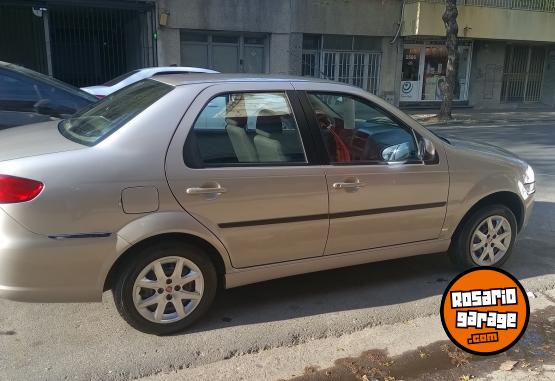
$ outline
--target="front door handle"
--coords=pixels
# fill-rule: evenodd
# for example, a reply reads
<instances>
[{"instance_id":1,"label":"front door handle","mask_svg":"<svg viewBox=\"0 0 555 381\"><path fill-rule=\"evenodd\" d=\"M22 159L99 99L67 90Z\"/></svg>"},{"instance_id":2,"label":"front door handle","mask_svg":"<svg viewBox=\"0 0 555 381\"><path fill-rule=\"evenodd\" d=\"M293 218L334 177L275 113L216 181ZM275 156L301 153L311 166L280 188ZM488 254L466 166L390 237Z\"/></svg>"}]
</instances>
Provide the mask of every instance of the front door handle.
<instances>
[{"instance_id":1,"label":"front door handle","mask_svg":"<svg viewBox=\"0 0 555 381\"><path fill-rule=\"evenodd\" d=\"M338 182L333 184L333 188L336 189L358 189L363 187L367 185L356 180L356 182Z\"/></svg>"},{"instance_id":2,"label":"front door handle","mask_svg":"<svg viewBox=\"0 0 555 381\"><path fill-rule=\"evenodd\" d=\"M227 189L220 186L216 186L218 187L196 187L188 188L186 189L186 193L190 195L191 195L214 194L219 195L227 192Z\"/></svg>"}]
</instances>

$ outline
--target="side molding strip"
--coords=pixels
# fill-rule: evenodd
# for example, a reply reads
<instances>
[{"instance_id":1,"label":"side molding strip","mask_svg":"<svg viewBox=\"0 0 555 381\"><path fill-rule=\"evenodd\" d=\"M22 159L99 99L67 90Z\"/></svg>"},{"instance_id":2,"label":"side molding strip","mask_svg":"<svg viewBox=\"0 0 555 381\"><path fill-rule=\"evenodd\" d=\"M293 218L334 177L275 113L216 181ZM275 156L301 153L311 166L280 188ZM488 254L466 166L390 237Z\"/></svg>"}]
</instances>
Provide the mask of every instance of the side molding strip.
<instances>
[{"instance_id":1,"label":"side molding strip","mask_svg":"<svg viewBox=\"0 0 555 381\"><path fill-rule=\"evenodd\" d=\"M113 234L112 233L106 232L101 232L97 233L85 233L71 234L49 235L48 238L53 239L59 240L66 239L74 239L95 238L104 238L109 237Z\"/></svg>"},{"instance_id":2,"label":"side molding strip","mask_svg":"<svg viewBox=\"0 0 555 381\"><path fill-rule=\"evenodd\" d=\"M221 229L254 226L289 223L292 222L301 222L326 219L334 219L354 217L359 216L380 214L424 209L437 208L446 206L446 202L439 202L437 203L419 204L394 207L371 209L357 211L353 211L328 214L322 214L301 216L287 217L271 219L245 221L222 223L218 225Z\"/></svg>"}]
</instances>

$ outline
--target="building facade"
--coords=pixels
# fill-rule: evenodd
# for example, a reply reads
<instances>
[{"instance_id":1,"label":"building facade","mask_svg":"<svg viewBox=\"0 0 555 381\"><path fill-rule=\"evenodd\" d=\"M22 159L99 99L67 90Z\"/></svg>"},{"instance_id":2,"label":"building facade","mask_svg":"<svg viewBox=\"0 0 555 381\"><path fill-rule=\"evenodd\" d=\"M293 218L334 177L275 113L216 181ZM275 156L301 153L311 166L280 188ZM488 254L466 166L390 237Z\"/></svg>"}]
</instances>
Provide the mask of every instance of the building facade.
<instances>
[{"instance_id":1,"label":"building facade","mask_svg":"<svg viewBox=\"0 0 555 381\"><path fill-rule=\"evenodd\" d=\"M458 85L455 96L459 103L479 108L512 108L524 105L544 105L555 108L555 0L459 0L458 19L460 42L459 52ZM442 97L442 85L445 75L447 51L442 43L445 30L441 17L445 7L443 0L407 0L403 7L403 65L400 89L400 103L406 105L438 102Z\"/></svg>"},{"instance_id":2,"label":"building facade","mask_svg":"<svg viewBox=\"0 0 555 381\"><path fill-rule=\"evenodd\" d=\"M225 72L290 74L326 78L359 86L395 104L405 107L438 107L442 99L447 59L442 15L445 8L444 0L99 0L42 0L0 0L0 60L22 64L79 86L98 84L136 68L157 65L199 66ZM512 108L531 105L555 106L555 0L459 0L459 57L456 105L480 108Z\"/></svg>"},{"instance_id":3,"label":"building facade","mask_svg":"<svg viewBox=\"0 0 555 381\"><path fill-rule=\"evenodd\" d=\"M443 0L285 0L193 0L185 2L178 0L158 0L158 9L164 22L159 27L159 63L201 66L225 72L279 73L320 77L349 83L363 88L393 103L406 107L437 107L442 100L447 58L442 17L445 5ZM458 81L455 97L457 105L494 108L511 108L532 104L555 105L555 0L460 0L458 21L460 31Z\"/></svg>"},{"instance_id":4,"label":"building facade","mask_svg":"<svg viewBox=\"0 0 555 381\"><path fill-rule=\"evenodd\" d=\"M158 0L158 9L162 16L158 39L159 64L179 64L187 66L201 66L224 72L240 72L306 75L338 80L360 86L394 103L399 71L399 39L394 40L400 18L401 0L349 0L345 1L325 0L192 0L187 2L178 0Z\"/></svg>"}]
</instances>

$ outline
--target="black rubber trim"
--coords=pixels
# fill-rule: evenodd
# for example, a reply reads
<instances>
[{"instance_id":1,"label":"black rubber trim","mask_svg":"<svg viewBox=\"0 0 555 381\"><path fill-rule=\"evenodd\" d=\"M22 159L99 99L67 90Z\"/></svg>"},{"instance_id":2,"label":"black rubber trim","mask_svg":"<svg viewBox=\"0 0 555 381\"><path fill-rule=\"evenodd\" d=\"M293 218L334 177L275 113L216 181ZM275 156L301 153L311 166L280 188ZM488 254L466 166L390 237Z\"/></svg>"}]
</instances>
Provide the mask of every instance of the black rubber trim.
<instances>
[{"instance_id":1,"label":"black rubber trim","mask_svg":"<svg viewBox=\"0 0 555 381\"><path fill-rule=\"evenodd\" d=\"M372 209L356 211L336 213L331 214L330 217L331 219L352 217L368 215L380 214L396 212L416 210L444 207L446 204L446 202L439 202L437 203L420 204L412 205L407 205L403 206Z\"/></svg>"},{"instance_id":2,"label":"black rubber trim","mask_svg":"<svg viewBox=\"0 0 555 381\"><path fill-rule=\"evenodd\" d=\"M112 233L106 232L102 232L98 233L89 233L69 234L53 235L49 235L48 238L53 239L59 240L62 239L76 239L97 238L104 238L109 237L113 234Z\"/></svg>"},{"instance_id":3,"label":"black rubber trim","mask_svg":"<svg viewBox=\"0 0 555 381\"><path fill-rule=\"evenodd\" d=\"M326 214L319 214L317 215L309 215L303 216L287 217L271 219L257 220L225 223L222 223L218 225L221 228L232 228L239 227L256 226L263 225L280 224L294 222L303 222L308 221L328 219L330 215Z\"/></svg>"},{"instance_id":4,"label":"black rubber trim","mask_svg":"<svg viewBox=\"0 0 555 381\"><path fill-rule=\"evenodd\" d=\"M296 222L303 222L317 220L346 218L359 216L381 214L404 211L427 209L433 208L444 207L447 202L437 202L439 203L434 203L411 205L383 208L344 212L329 214L322 214L290 217L286 217L271 219L245 221L224 223L217 225L222 229L227 228L231 228L277 224Z\"/></svg>"}]
</instances>

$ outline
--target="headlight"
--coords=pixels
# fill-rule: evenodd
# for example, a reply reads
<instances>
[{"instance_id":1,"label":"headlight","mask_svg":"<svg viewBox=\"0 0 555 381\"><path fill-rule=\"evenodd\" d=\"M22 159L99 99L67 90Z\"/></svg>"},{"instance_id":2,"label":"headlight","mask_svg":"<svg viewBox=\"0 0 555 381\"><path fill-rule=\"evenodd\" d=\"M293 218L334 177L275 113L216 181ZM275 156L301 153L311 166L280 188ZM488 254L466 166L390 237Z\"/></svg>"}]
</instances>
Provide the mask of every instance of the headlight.
<instances>
[{"instance_id":1,"label":"headlight","mask_svg":"<svg viewBox=\"0 0 555 381\"><path fill-rule=\"evenodd\" d=\"M535 181L535 174L533 168L529 165L528 165L524 175L524 184L528 184L536 182Z\"/></svg>"},{"instance_id":2,"label":"headlight","mask_svg":"<svg viewBox=\"0 0 555 381\"><path fill-rule=\"evenodd\" d=\"M524 187L527 193L530 194L534 193L536 190L535 178L535 174L534 171L530 165L529 164L525 172L523 181L524 185Z\"/></svg>"}]
</instances>

